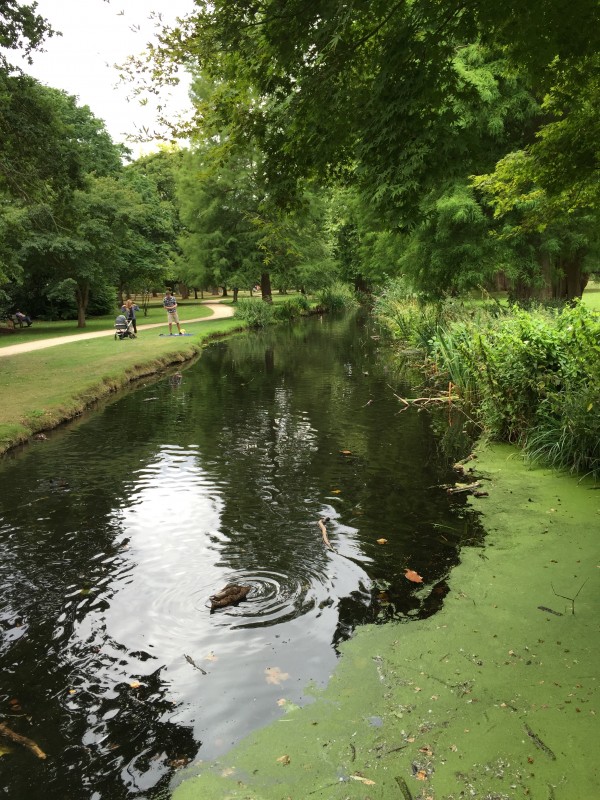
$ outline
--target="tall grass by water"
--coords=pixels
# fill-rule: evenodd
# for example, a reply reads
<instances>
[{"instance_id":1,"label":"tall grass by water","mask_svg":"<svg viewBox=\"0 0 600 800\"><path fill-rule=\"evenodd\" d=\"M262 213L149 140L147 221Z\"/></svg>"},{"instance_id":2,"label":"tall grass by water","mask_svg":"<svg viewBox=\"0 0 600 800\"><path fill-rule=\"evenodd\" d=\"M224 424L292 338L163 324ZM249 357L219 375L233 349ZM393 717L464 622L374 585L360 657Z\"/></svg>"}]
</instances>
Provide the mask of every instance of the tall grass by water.
<instances>
[{"instance_id":1,"label":"tall grass by water","mask_svg":"<svg viewBox=\"0 0 600 800\"><path fill-rule=\"evenodd\" d=\"M559 309L535 308L527 310L514 306L501 310L498 305L476 306L452 300L432 306L389 292L376 306L377 315L394 338L421 348L430 374L435 374L441 385L453 384L486 434L493 439L519 443L531 459L576 472L600 476L600 312L581 303Z\"/></svg>"}]
</instances>

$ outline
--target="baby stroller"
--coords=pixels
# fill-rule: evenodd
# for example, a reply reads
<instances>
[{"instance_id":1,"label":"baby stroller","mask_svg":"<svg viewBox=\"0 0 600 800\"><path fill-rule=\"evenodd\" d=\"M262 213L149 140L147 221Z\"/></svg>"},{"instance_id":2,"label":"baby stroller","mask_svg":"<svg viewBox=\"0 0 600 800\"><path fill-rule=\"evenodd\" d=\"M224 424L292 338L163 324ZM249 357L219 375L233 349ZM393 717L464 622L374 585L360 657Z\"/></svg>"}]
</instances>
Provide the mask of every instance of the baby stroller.
<instances>
[{"instance_id":1,"label":"baby stroller","mask_svg":"<svg viewBox=\"0 0 600 800\"><path fill-rule=\"evenodd\" d=\"M132 321L127 319L122 313L116 317L114 326L116 330L114 337L116 341L118 339L122 340L126 338L136 338L136 335L133 330Z\"/></svg>"}]
</instances>

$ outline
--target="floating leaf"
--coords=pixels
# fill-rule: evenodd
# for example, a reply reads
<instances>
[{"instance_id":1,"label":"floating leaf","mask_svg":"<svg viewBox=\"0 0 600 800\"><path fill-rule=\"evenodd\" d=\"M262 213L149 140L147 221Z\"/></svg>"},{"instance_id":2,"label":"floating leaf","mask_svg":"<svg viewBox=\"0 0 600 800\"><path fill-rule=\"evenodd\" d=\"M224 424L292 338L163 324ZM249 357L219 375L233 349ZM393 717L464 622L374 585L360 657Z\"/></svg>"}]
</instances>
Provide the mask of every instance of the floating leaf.
<instances>
[{"instance_id":1,"label":"floating leaf","mask_svg":"<svg viewBox=\"0 0 600 800\"><path fill-rule=\"evenodd\" d=\"M284 698L281 698L277 700L277 705L281 707L285 706L287 702L288 701Z\"/></svg>"},{"instance_id":2,"label":"floating leaf","mask_svg":"<svg viewBox=\"0 0 600 800\"><path fill-rule=\"evenodd\" d=\"M134 680L130 682L130 686L131 688L136 689L140 687L140 682L136 680Z\"/></svg>"},{"instance_id":3,"label":"floating leaf","mask_svg":"<svg viewBox=\"0 0 600 800\"><path fill-rule=\"evenodd\" d=\"M265 669L266 682L270 684L279 685L290 677L288 673L284 672L277 667L269 667Z\"/></svg>"},{"instance_id":4,"label":"floating leaf","mask_svg":"<svg viewBox=\"0 0 600 800\"><path fill-rule=\"evenodd\" d=\"M354 780L359 781L364 784L367 785L376 785L374 781L359 775L351 775L350 778Z\"/></svg>"},{"instance_id":5,"label":"floating leaf","mask_svg":"<svg viewBox=\"0 0 600 800\"><path fill-rule=\"evenodd\" d=\"M340 453L345 455L349 455L353 452L349 450L341 450Z\"/></svg>"},{"instance_id":6,"label":"floating leaf","mask_svg":"<svg viewBox=\"0 0 600 800\"><path fill-rule=\"evenodd\" d=\"M379 538L381 539L377 539L377 543L381 545L386 544L388 540L384 538Z\"/></svg>"},{"instance_id":7,"label":"floating leaf","mask_svg":"<svg viewBox=\"0 0 600 800\"><path fill-rule=\"evenodd\" d=\"M289 755L285 754L276 759L277 762L282 764L284 766L290 765L291 761Z\"/></svg>"},{"instance_id":8,"label":"floating leaf","mask_svg":"<svg viewBox=\"0 0 600 800\"><path fill-rule=\"evenodd\" d=\"M416 774L415 776L417 780L423 781L427 780L427 774L425 770L419 770Z\"/></svg>"},{"instance_id":9,"label":"floating leaf","mask_svg":"<svg viewBox=\"0 0 600 800\"><path fill-rule=\"evenodd\" d=\"M408 568L405 572L405 577L410 581L418 583L423 582L423 578L415 571Z\"/></svg>"},{"instance_id":10,"label":"floating leaf","mask_svg":"<svg viewBox=\"0 0 600 800\"><path fill-rule=\"evenodd\" d=\"M208 655L204 657L204 660L212 662L214 662L218 661L218 657L211 651Z\"/></svg>"},{"instance_id":11,"label":"floating leaf","mask_svg":"<svg viewBox=\"0 0 600 800\"><path fill-rule=\"evenodd\" d=\"M340 494L341 492L341 490L339 489L334 489L330 491L332 492L330 493L335 494Z\"/></svg>"}]
</instances>

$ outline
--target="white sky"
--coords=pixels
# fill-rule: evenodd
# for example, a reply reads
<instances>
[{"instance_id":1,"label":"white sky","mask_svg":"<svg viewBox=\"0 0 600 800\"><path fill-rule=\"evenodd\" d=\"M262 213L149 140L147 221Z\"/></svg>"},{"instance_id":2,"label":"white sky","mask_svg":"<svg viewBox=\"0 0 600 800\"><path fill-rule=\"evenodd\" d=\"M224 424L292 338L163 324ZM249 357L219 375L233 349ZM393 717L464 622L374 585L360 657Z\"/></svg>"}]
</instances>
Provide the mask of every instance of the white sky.
<instances>
[{"instance_id":1,"label":"white sky","mask_svg":"<svg viewBox=\"0 0 600 800\"><path fill-rule=\"evenodd\" d=\"M128 98L131 88L118 84L118 72L112 65L124 62L127 56L140 53L147 42L153 39L155 31L155 21L148 18L152 11L160 12L164 22L171 23L195 8L192 0L65 0L37 0L38 12L47 19L55 30L61 31L63 35L53 37L46 42L45 52L33 54L34 66L23 65L24 70L48 86L61 89L78 97L80 105L88 105L95 116L105 121L108 130L115 142L125 142L132 150L135 157L156 147L126 142L126 135L133 134L144 125L151 131L156 130L156 101L152 97L144 107L137 98ZM187 83L171 90L170 100L165 91L160 100L173 114L188 108Z\"/></svg>"}]
</instances>

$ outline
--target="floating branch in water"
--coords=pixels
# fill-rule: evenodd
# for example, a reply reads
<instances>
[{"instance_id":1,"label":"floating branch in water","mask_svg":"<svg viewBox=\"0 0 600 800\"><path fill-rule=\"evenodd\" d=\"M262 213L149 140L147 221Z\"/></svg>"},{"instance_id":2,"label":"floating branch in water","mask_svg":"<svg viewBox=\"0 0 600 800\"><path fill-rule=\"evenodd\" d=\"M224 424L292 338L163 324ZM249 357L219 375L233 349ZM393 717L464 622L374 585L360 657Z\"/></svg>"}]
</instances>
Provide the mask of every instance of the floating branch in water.
<instances>
[{"instance_id":1,"label":"floating branch in water","mask_svg":"<svg viewBox=\"0 0 600 800\"><path fill-rule=\"evenodd\" d=\"M318 524L321 530L324 543L328 548L334 552L336 552L328 539L327 530L324 524L329 521L330 517L325 517L318 520Z\"/></svg>"},{"instance_id":2,"label":"floating branch in water","mask_svg":"<svg viewBox=\"0 0 600 800\"><path fill-rule=\"evenodd\" d=\"M580 587L574 597L570 597L561 595L556 592L551 582L551 586L553 591L555 595L562 598L562 599L566 599L571 601L572 609L572 615L576 614L575 613L575 600L581 591L588 579L586 579Z\"/></svg>"},{"instance_id":3,"label":"floating branch in water","mask_svg":"<svg viewBox=\"0 0 600 800\"><path fill-rule=\"evenodd\" d=\"M192 658L192 657L186 654L184 654L184 656L186 660L191 666L200 671L203 675L207 675L208 673L202 667L198 666Z\"/></svg>"},{"instance_id":4,"label":"floating branch in water","mask_svg":"<svg viewBox=\"0 0 600 800\"><path fill-rule=\"evenodd\" d=\"M452 495L462 493L468 493L473 492L477 489L481 488L481 484L479 480L469 484L462 484L458 483L453 487L446 488L446 492Z\"/></svg>"},{"instance_id":5,"label":"floating branch in water","mask_svg":"<svg viewBox=\"0 0 600 800\"><path fill-rule=\"evenodd\" d=\"M552 760L556 760L556 756L552 750L538 737L526 723L525 725L525 729L528 735L533 741L536 746L547 754Z\"/></svg>"},{"instance_id":6,"label":"floating branch in water","mask_svg":"<svg viewBox=\"0 0 600 800\"><path fill-rule=\"evenodd\" d=\"M4 723L0 723L0 735L5 737L16 743L25 747L35 754L39 759L46 759L47 756L36 743L32 740L13 731L9 728Z\"/></svg>"}]
</instances>

